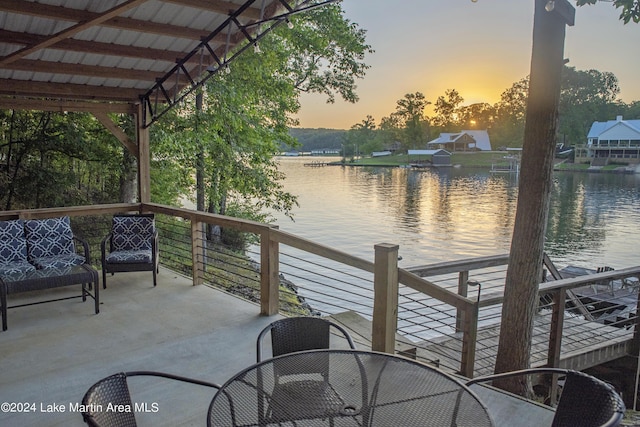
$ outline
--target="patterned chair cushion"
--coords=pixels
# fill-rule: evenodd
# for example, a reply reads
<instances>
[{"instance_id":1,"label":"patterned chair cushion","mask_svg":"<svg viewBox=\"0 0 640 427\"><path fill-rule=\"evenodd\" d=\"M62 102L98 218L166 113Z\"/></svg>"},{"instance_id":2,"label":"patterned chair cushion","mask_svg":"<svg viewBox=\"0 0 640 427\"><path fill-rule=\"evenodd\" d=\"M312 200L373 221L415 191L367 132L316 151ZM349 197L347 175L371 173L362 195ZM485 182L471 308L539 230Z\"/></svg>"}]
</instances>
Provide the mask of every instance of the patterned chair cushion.
<instances>
[{"instance_id":1,"label":"patterned chair cushion","mask_svg":"<svg viewBox=\"0 0 640 427\"><path fill-rule=\"evenodd\" d=\"M111 252L106 258L106 262L114 264L121 263L125 264L132 263L152 263L152 250L126 250L124 251L117 251Z\"/></svg>"},{"instance_id":2,"label":"patterned chair cushion","mask_svg":"<svg viewBox=\"0 0 640 427\"><path fill-rule=\"evenodd\" d=\"M27 248L28 260L38 268L62 267L81 264L85 262L84 258L76 253L69 217L65 217L35 220L25 220L25 232L27 243Z\"/></svg>"},{"instance_id":3,"label":"patterned chair cushion","mask_svg":"<svg viewBox=\"0 0 640 427\"><path fill-rule=\"evenodd\" d=\"M23 220L0 221L0 275L4 276L25 273L35 270L35 266L28 262L27 257L27 245L24 230L24 225Z\"/></svg>"},{"instance_id":4,"label":"patterned chair cushion","mask_svg":"<svg viewBox=\"0 0 640 427\"><path fill-rule=\"evenodd\" d=\"M19 220L0 221L0 263L1 265L17 262L27 262L27 242L26 240L23 221L18 219Z\"/></svg>"},{"instance_id":5,"label":"patterned chair cushion","mask_svg":"<svg viewBox=\"0 0 640 427\"><path fill-rule=\"evenodd\" d=\"M122 215L122 216L113 216L112 236L111 251L123 251L127 252L148 251L150 257L152 246L152 240L155 229L155 223L153 215Z\"/></svg>"},{"instance_id":6,"label":"patterned chair cushion","mask_svg":"<svg viewBox=\"0 0 640 427\"><path fill-rule=\"evenodd\" d=\"M22 273L27 273L31 271L35 271L36 267L32 264L25 260L26 261L16 261L5 263L4 262L0 263L0 276L6 277L8 275L12 275Z\"/></svg>"}]
</instances>

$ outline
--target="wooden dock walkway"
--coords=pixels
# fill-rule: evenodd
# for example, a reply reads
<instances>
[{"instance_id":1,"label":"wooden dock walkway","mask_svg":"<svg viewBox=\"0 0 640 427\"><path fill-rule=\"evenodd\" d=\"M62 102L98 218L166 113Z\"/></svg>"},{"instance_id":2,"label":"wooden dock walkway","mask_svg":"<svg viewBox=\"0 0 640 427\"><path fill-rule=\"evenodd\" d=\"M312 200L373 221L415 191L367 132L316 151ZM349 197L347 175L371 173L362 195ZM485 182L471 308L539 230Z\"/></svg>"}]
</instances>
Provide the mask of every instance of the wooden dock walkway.
<instances>
[{"instance_id":1,"label":"wooden dock walkway","mask_svg":"<svg viewBox=\"0 0 640 427\"><path fill-rule=\"evenodd\" d=\"M308 167L322 167L327 166L330 164L327 162L317 161L313 161L311 162L303 163L303 166Z\"/></svg>"},{"instance_id":2,"label":"wooden dock walkway","mask_svg":"<svg viewBox=\"0 0 640 427\"><path fill-rule=\"evenodd\" d=\"M574 317L567 317L564 321L565 325L559 367L577 370L583 370L628 355L634 330L604 325ZM462 333L455 334L421 342L412 342L401 336L396 336L396 352L411 356L414 354L417 359L437 366L448 371L455 372L460 371L462 350ZM478 328L474 377L493 373L497 351L500 325L483 326ZM353 336L356 343L363 348L371 348L371 321L352 311L332 315L331 319L345 327ZM548 318L537 316L534 326L531 362L532 367L540 367L546 364L548 351L549 329Z\"/></svg>"}]
</instances>

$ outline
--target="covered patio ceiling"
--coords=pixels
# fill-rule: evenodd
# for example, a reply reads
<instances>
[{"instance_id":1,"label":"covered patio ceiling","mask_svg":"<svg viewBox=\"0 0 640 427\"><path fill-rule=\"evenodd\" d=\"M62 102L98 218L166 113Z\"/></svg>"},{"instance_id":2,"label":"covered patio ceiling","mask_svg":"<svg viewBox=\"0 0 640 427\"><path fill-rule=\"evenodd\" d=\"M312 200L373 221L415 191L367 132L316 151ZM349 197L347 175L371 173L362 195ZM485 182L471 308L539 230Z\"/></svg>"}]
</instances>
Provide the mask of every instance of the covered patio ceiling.
<instances>
[{"instance_id":1,"label":"covered patio ceiling","mask_svg":"<svg viewBox=\"0 0 640 427\"><path fill-rule=\"evenodd\" d=\"M88 111L99 114L112 113L142 114L140 124L146 128L175 104L228 64L235 57L293 14L336 1L311 2L307 0L0 0L0 109L26 109L50 111Z\"/></svg>"}]
</instances>

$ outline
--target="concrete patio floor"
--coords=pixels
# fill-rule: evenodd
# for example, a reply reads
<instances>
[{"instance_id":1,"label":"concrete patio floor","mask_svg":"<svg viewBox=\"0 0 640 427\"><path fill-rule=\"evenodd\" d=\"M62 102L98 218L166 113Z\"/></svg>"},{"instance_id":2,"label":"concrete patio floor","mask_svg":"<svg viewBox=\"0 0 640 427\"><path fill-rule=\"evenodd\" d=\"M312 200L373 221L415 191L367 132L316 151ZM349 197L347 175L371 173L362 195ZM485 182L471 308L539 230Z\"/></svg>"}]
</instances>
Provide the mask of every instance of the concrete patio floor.
<instances>
[{"instance_id":1,"label":"concrete patio floor","mask_svg":"<svg viewBox=\"0 0 640 427\"><path fill-rule=\"evenodd\" d=\"M0 426L83 426L82 415L74 409L88 388L99 379L121 371L144 370L161 371L222 384L234 374L255 362L255 339L262 328L279 316L261 317L257 305L204 285L194 287L189 279L167 269L161 269L157 288L152 287L151 273L122 273L107 277L107 289L100 292L100 314L95 315L91 298L84 303L79 298L11 309L8 313L8 330L0 333L0 403L6 402L27 405L28 412L7 412L4 407L0 412ZM206 426L206 412L215 390L163 379L134 377L130 379L131 394L136 402L147 404L150 411L135 414L140 426ZM553 411L498 393L480 389L476 390L489 407L499 425L524 426L549 425ZM9 296L8 305L79 294L79 286L50 291ZM346 342L336 338L333 347L346 348ZM367 346L357 342L358 348L366 350Z\"/></svg>"},{"instance_id":2,"label":"concrete patio floor","mask_svg":"<svg viewBox=\"0 0 640 427\"><path fill-rule=\"evenodd\" d=\"M84 425L81 414L71 412L74 404L80 402L86 390L96 381L116 372L136 370L154 370L221 383L243 368L255 362L255 338L263 327L278 317L259 316L259 306L205 286L192 286L190 280L166 269L160 269L158 286L154 289L150 273L122 273L107 277L107 289L100 292L100 313L95 315L91 298L84 303L80 298L12 309L8 310L8 330L0 333L0 402L35 403L35 411L27 413L0 412L0 425L5 426L79 426ZM205 425L207 407L215 390L194 385L159 379L132 378L132 395L149 404L158 403L157 413L136 414L141 425ZM8 306L45 297L62 297L79 293L79 285L47 292L9 296Z\"/></svg>"}]
</instances>

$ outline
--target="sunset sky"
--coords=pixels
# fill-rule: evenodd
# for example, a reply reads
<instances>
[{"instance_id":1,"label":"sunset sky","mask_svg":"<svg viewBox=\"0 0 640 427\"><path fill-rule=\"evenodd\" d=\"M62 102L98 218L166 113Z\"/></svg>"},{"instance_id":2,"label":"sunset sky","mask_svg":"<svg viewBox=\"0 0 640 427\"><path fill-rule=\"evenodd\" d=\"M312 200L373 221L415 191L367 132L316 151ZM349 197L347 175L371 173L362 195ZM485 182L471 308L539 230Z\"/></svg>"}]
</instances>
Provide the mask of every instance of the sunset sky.
<instances>
[{"instance_id":1,"label":"sunset sky","mask_svg":"<svg viewBox=\"0 0 640 427\"><path fill-rule=\"evenodd\" d=\"M357 82L360 102L352 104L337 100L335 104L327 104L325 96L303 95L299 117L300 127L347 129L372 114L378 125L381 118L393 112L397 101L407 93L422 92L432 103L448 89L456 89L464 99L464 105L480 102L494 103L499 101L501 93L517 81L529 75L531 54L534 0L479 0L474 3L470 0L404 0L393 2L386 0L343 0L342 5L348 19L367 30L367 41L375 51L365 61L370 67L365 78ZM625 103L640 99L640 24L631 23L624 25L619 19L620 12L610 3L601 2L591 6L576 7L576 26L566 28L565 55L570 61L568 65L580 70L594 69L611 72L617 76L621 90L620 97Z\"/></svg>"}]
</instances>

